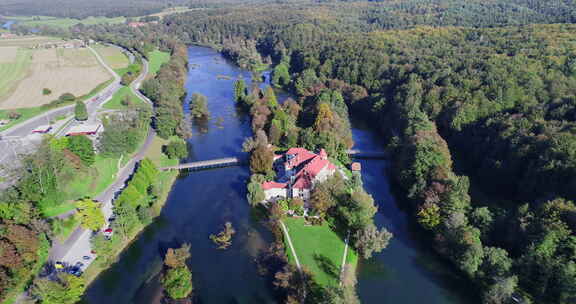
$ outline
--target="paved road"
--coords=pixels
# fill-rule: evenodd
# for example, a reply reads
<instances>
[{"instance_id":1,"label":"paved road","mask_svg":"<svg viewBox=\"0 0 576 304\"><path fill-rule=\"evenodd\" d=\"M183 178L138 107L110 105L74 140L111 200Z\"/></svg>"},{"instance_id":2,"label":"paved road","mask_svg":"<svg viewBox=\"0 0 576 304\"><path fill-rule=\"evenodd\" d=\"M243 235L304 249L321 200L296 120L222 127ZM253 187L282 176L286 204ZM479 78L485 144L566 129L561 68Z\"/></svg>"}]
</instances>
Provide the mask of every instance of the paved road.
<instances>
[{"instance_id":1,"label":"paved road","mask_svg":"<svg viewBox=\"0 0 576 304\"><path fill-rule=\"evenodd\" d=\"M32 153L41 142L43 137L36 134L31 134L33 130L42 125L52 125L51 134L58 137L65 135L67 131L78 123L73 118L74 109L75 105L70 105L51 110L20 123L4 131L0 132L0 179L0 190L5 188L11 184L14 179L10 177L11 172L20 166L20 155L24 155ZM98 53L91 48L87 48L92 51L101 65L106 68L109 73L114 76L113 82L93 97L86 101L87 110L89 114L89 123L93 122L97 119L96 115L105 103L110 100L115 93L121 88L120 81L120 77L106 64ZM67 117L63 120L59 119L63 117ZM56 123L51 124L52 121L56 121Z\"/></svg>"},{"instance_id":2,"label":"paved road","mask_svg":"<svg viewBox=\"0 0 576 304\"><path fill-rule=\"evenodd\" d=\"M86 268L96 256L91 253L91 244L90 239L92 235L92 231L78 227L64 243L59 243L55 241L50 253L50 259L53 261L62 261L70 264L74 264L79 261L82 261ZM151 129L143 145L138 153L129 161L127 165L122 168L117 175L116 181L103 192L94 198L96 200L102 203L102 207L106 222L105 228L109 225L108 219L113 215L113 201L117 192L123 189L127 181L132 174L134 170L136 163L142 159L155 136L155 132ZM90 256L91 260L86 262L82 260L82 256Z\"/></svg>"},{"instance_id":3,"label":"paved road","mask_svg":"<svg viewBox=\"0 0 576 304\"><path fill-rule=\"evenodd\" d=\"M78 227L64 243L55 242L50 252L50 259L53 261L61 261L70 264L76 264L76 262L81 261L85 264L84 269L93 261L96 256L91 253L91 241L92 231L83 229ZM126 182L133 173L136 163L142 159L155 136L154 130L150 129L146 139L139 151L117 174L116 181L103 192L94 198L96 200L102 203L102 207L106 222L105 228L109 226L108 220L113 214L113 202L116 194L125 187ZM144 69L139 77L131 84L131 88L134 93L148 103L152 104L150 100L141 94L138 89L148 73L148 62L143 59ZM92 258L88 261L83 261L82 256L89 256Z\"/></svg>"}]
</instances>

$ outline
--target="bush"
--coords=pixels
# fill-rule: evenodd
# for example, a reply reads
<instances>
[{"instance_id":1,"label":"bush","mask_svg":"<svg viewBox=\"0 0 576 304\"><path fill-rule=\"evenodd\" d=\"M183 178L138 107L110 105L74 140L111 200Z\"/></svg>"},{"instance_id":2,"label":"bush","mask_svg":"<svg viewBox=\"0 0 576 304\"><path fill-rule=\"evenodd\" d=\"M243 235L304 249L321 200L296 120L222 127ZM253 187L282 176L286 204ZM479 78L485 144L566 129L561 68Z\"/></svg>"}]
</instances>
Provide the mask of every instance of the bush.
<instances>
[{"instance_id":1,"label":"bush","mask_svg":"<svg viewBox=\"0 0 576 304\"><path fill-rule=\"evenodd\" d=\"M186 142L178 141L171 141L165 148L165 152L167 156L171 159L178 159L185 158L188 154L187 146Z\"/></svg>"},{"instance_id":2,"label":"bush","mask_svg":"<svg viewBox=\"0 0 576 304\"><path fill-rule=\"evenodd\" d=\"M71 102L75 100L76 98L73 94L69 93L64 93L59 97L59 101L60 100L64 102Z\"/></svg>"},{"instance_id":3,"label":"bush","mask_svg":"<svg viewBox=\"0 0 576 304\"><path fill-rule=\"evenodd\" d=\"M46 88L45 87L42 91L43 95L50 95L52 92L50 89Z\"/></svg>"},{"instance_id":4,"label":"bush","mask_svg":"<svg viewBox=\"0 0 576 304\"><path fill-rule=\"evenodd\" d=\"M75 116L76 120L81 121L86 121L88 118L88 112L86 106L83 101L79 101L76 103L75 110Z\"/></svg>"},{"instance_id":5,"label":"bush","mask_svg":"<svg viewBox=\"0 0 576 304\"><path fill-rule=\"evenodd\" d=\"M92 142L87 136L83 135L76 136L69 136L67 144L68 149L79 157L86 166L91 166L95 161L95 153Z\"/></svg>"},{"instance_id":6,"label":"bush","mask_svg":"<svg viewBox=\"0 0 576 304\"><path fill-rule=\"evenodd\" d=\"M8 118L12 120L15 120L20 118L21 117L21 113L14 111L12 111L8 113Z\"/></svg>"}]
</instances>

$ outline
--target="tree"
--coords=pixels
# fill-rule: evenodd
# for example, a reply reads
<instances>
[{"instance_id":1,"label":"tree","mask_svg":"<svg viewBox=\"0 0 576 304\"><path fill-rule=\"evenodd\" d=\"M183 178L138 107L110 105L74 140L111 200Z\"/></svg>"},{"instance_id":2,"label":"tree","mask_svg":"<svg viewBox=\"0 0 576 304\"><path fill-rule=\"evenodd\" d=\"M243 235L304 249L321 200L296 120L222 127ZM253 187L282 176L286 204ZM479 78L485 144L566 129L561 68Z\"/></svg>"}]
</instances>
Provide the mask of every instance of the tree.
<instances>
[{"instance_id":1,"label":"tree","mask_svg":"<svg viewBox=\"0 0 576 304\"><path fill-rule=\"evenodd\" d=\"M191 246L189 243L185 243L179 248L168 248L164 261L164 263L166 266L174 268L186 266L186 260L191 257L190 250Z\"/></svg>"},{"instance_id":2,"label":"tree","mask_svg":"<svg viewBox=\"0 0 576 304\"><path fill-rule=\"evenodd\" d=\"M46 96L51 94L52 92L51 90L47 88L43 88L42 93L42 94Z\"/></svg>"},{"instance_id":3,"label":"tree","mask_svg":"<svg viewBox=\"0 0 576 304\"><path fill-rule=\"evenodd\" d=\"M31 291L36 296L40 299L42 304L73 304L79 302L82 297L86 286L83 278L67 274L60 274L57 280L52 280L48 278L38 279L35 281Z\"/></svg>"},{"instance_id":4,"label":"tree","mask_svg":"<svg viewBox=\"0 0 576 304\"><path fill-rule=\"evenodd\" d=\"M252 173L257 173L266 175L270 171L272 171L273 160L273 153L265 146L259 146L252 152L250 162L250 166Z\"/></svg>"},{"instance_id":5,"label":"tree","mask_svg":"<svg viewBox=\"0 0 576 304\"><path fill-rule=\"evenodd\" d=\"M490 210L486 207L475 208L474 210L470 215L470 219L472 224L479 229L483 234L487 233L490 229L494 221L493 216Z\"/></svg>"},{"instance_id":6,"label":"tree","mask_svg":"<svg viewBox=\"0 0 576 304\"><path fill-rule=\"evenodd\" d=\"M272 76L272 83L275 87L280 88L281 88L287 85L291 82L289 71L289 69L286 63L283 62L275 66Z\"/></svg>"},{"instance_id":7,"label":"tree","mask_svg":"<svg viewBox=\"0 0 576 304\"><path fill-rule=\"evenodd\" d=\"M266 89L265 93L265 97L267 101L268 105L269 108L273 110L277 108L278 108L279 105L277 99L274 89L272 87L268 86Z\"/></svg>"},{"instance_id":8,"label":"tree","mask_svg":"<svg viewBox=\"0 0 576 304\"><path fill-rule=\"evenodd\" d=\"M210 239L216 244L219 246L218 249L227 249L231 244L231 239L232 237L236 232L231 223L226 221L225 225L224 230L219 233L216 235L214 234L210 235Z\"/></svg>"},{"instance_id":9,"label":"tree","mask_svg":"<svg viewBox=\"0 0 576 304\"><path fill-rule=\"evenodd\" d=\"M191 294L193 290L192 279L192 275L187 267L178 267L176 268L169 268L165 273L162 278L162 284L166 292L170 298L175 299L183 299L187 297Z\"/></svg>"},{"instance_id":10,"label":"tree","mask_svg":"<svg viewBox=\"0 0 576 304\"><path fill-rule=\"evenodd\" d=\"M190 112L193 118L200 119L207 119L210 115L210 113L207 104L207 97L203 95L198 93L194 93L191 100L190 105Z\"/></svg>"},{"instance_id":11,"label":"tree","mask_svg":"<svg viewBox=\"0 0 576 304\"><path fill-rule=\"evenodd\" d=\"M77 202L76 205L78 211L76 215L79 219L83 228L88 229L95 231L100 230L104 226L105 222L105 218L99 203L90 199L84 199Z\"/></svg>"},{"instance_id":12,"label":"tree","mask_svg":"<svg viewBox=\"0 0 576 304\"><path fill-rule=\"evenodd\" d=\"M429 203L427 202L422 205L419 210L417 214L418 218L418 221L424 228L432 230L433 229L440 224L441 218L440 213L440 209L437 204L433 203Z\"/></svg>"},{"instance_id":13,"label":"tree","mask_svg":"<svg viewBox=\"0 0 576 304\"><path fill-rule=\"evenodd\" d=\"M315 209L321 217L324 217L329 208L330 208L336 204L335 200L332 198L329 188L324 184L320 184L313 188L310 198L311 207Z\"/></svg>"},{"instance_id":14,"label":"tree","mask_svg":"<svg viewBox=\"0 0 576 304\"><path fill-rule=\"evenodd\" d=\"M244 100L246 97L246 86L245 81L241 78L237 80L236 80L234 84L234 98L236 102L244 102Z\"/></svg>"},{"instance_id":15,"label":"tree","mask_svg":"<svg viewBox=\"0 0 576 304\"><path fill-rule=\"evenodd\" d=\"M83 101L80 101L80 100L76 102L75 111L75 119L78 121L86 121L88 118L88 112L86 106Z\"/></svg>"},{"instance_id":16,"label":"tree","mask_svg":"<svg viewBox=\"0 0 576 304\"><path fill-rule=\"evenodd\" d=\"M248 191L247 198L250 204L250 205L254 206L259 203L265 200L265 194L261 186L261 183L257 182L253 182L251 181L248 185Z\"/></svg>"},{"instance_id":17,"label":"tree","mask_svg":"<svg viewBox=\"0 0 576 304\"><path fill-rule=\"evenodd\" d=\"M353 238L355 247L363 257L365 259L371 258L373 253L377 253L381 251L386 248L389 242L392 237L392 233L388 232L384 227L379 232L374 224L369 224L361 229L356 231Z\"/></svg>"},{"instance_id":18,"label":"tree","mask_svg":"<svg viewBox=\"0 0 576 304\"><path fill-rule=\"evenodd\" d=\"M63 93L59 98L60 101L65 102L71 102L75 100L76 98L73 94L69 93Z\"/></svg>"},{"instance_id":19,"label":"tree","mask_svg":"<svg viewBox=\"0 0 576 304\"><path fill-rule=\"evenodd\" d=\"M78 135L76 136L72 136L68 137L68 141L67 146L70 151L78 156L86 166L91 166L95 161L96 154L94 150L92 141L88 137L84 135Z\"/></svg>"},{"instance_id":20,"label":"tree","mask_svg":"<svg viewBox=\"0 0 576 304\"><path fill-rule=\"evenodd\" d=\"M186 142L182 141L172 141L166 146L165 151L166 155L171 159L180 159L184 158L188 155L188 151Z\"/></svg>"},{"instance_id":21,"label":"tree","mask_svg":"<svg viewBox=\"0 0 576 304\"><path fill-rule=\"evenodd\" d=\"M518 279L516 276L499 279L493 284L488 287L484 293L482 300L484 304L502 304L507 303L514 292L516 288Z\"/></svg>"},{"instance_id":22,"label":"tree","mask_svg":"<svg viewBox=\"0 0 576 304\"><path fill-rule=\"evenodd\" d=\"M190 257L190 244L183 244L182 248L172 249L174 248L169 248L165 257L164 263L167 268L162 276L161 282L164 289L170 298L175 299L182 299L187 297L193 292L192 275L186 264L186 260Z\"/></svg>"}]
</instances>

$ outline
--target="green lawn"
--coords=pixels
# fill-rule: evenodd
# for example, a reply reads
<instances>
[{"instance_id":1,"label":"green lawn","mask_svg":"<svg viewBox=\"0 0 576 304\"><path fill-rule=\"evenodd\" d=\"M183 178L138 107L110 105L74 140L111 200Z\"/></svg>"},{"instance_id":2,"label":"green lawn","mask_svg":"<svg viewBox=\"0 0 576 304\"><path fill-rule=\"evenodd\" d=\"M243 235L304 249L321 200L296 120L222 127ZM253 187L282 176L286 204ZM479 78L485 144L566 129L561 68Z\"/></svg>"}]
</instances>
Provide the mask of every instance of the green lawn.
<instances>
[{"instance_id":1,"label":"green lawn","mask_svg":"<svg viewBox=\"0 0 576 304\"><path fill-rule=\"evenodd\" d=\"M5 19L14 20L18 20L18 25L23 25L35 27L42 26L47 26L60 27L65 28L73 26L80 23L87 25L103 24L107 23L112 24L124 23L127 19L123 17L110 18L104 17L90 17L83 19L61 18L46 16L36 16L32 17L16 16L9 16Z\"/></svg>"},{"instance_id":2,"label":"green lawn","mask_svg":"<svg viewBox=\"0 0 576 304\"><path fill-rule=\"evenodd\" d=\"M31 54L31 50L20 48L16 51L16 57L14 61L7 63L0 63L0 99L2 99L9 96L12 91L16 88L18 82L26 77L30 66L32 57Z\"/></svg>"},{"instance_id":3,"label":"green lawn","mask_svg":"<svg viewBox=\"0 0 576 304\"><path fill-rule=\"evenodd\" d=\"M304 218L288 218L283 221L288 229L291 240L301 265L311 271L316 281L323 286L336 286L339 282L339 276L345 244L343 240L325 223L321 226L304 226ZM357 256L350 246L348 249L347 263L351 263L355 268L357 260ZM285 241L290 263L295 263L294 258L287 242Z\"/></svg>"},{"instance_id":4,"label":"green lawn","mask_svg":"<svg viewBox=\"0 0 576 304\"><path fill-rule=\"evenodd\" d=\"M162 64L168 62L170 58L170 54L168 52L164 52L157 50L153 51L148 54L149 68L149 75L152 77L158 72Z\"/></svg>"},{"instance_id":5,"label":"green lawn","mask_svg":"<svg viewBox=\"0 0 576 304\"><path fill-rule=\"evenodd\" d=\"M126 86L124 86L115 93L111 100L105 103L103 107L105 109L117 110L121 109L125 109L128 107L122 104L122 100L128 95L133 105L141 105L145 103L134 94L130 88Z\"/></svg>"}]
</instances>

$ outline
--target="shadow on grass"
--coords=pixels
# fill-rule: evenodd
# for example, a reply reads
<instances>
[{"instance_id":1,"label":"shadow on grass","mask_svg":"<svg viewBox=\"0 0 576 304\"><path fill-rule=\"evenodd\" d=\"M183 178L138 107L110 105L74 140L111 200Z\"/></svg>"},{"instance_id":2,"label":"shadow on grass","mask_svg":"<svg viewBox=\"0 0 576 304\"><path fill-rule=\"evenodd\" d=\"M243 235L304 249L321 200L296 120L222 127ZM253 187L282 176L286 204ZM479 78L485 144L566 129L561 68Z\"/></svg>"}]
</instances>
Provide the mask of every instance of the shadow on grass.
<instances>
[{"instance_id":1,"label":"shadow on grass","mask_svg":"<svg viewBox=\"0 0 576 304\"><path fill-rule=\"evenodd\" d=\"M337 279L339 278L339 269L330 259L323 255L316 253L314 255L314 259L318 264L321 270L323 271L331 277Z\"/></svg>"}]
</instances>

